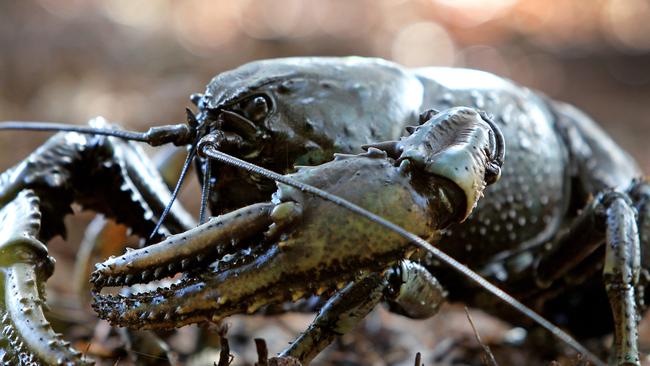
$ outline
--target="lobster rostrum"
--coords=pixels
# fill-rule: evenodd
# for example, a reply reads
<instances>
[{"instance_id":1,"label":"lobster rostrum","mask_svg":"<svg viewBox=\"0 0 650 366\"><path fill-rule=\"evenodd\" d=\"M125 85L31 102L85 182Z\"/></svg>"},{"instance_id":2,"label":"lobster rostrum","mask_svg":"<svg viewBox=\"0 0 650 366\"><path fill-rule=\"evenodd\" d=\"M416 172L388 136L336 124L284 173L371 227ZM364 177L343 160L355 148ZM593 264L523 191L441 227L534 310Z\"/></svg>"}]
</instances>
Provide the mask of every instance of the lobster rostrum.
<instances>
[{"instance_id":1,"label":"lobster rostrum","mask_svg":"<svg viewBox=\"0 0 650 366\"><path fill-rule=\"evenodd\" d=\"M637 327L647 275L643 252L649 232L647 200L650 191L635 163L584 114L492 75L472 70L440 68L406 69L387 61L354 57L281 59L254 62L215 77L202 95L192 97L200 112L188 115L188 124L156 127L143 134L114 130L98 119L91 128L44 124L4 123L1 127L75 131L56 135L30 157L0 177L0 201L3 205L3 265L5 297L2 317L8 335L1 348L3 358L13 363L87 363L53 334L42 315L42 285L53 267L42 242L65 231L60 218L73 200L124 222L139 235L159 242L100 263L92 276L97 313L115 324L138 328L171 328L194 322L217 320L234 313L253 312L264 305L298 299L312 294L333 295L308 330L284 353L308 362L327 344L370 311L383 298L396 311L415 318L434 315L445 298L459 299L521 322L454 273L462 273L516 307L520 304L466 268L450 272L439 264L453 261L421 240L425 237L546 315L558 315L543 306L598 280L604 283L614 320L614 364L638 364ZM183 172L195 160L204 187L199 227L180 206L170 204L177 191L171 194L142 152L127 139L158 145L166 143L191 146ZM105 286L123 286L165 278L182 271L186 275L172 286L147 293L113 296L98 292ZM400 236L380 229L310 194L317 194L357 213L366 214ZM27 324L43 324L40 338L29 336ZM560 330L554 333L586 353ZM17 273L26 278L22 287L14 287ZM501 172L504 144L509 157ZM534 320L549 328L550 324L532 314ZM252 168L249 162L276 172ZM245 160L226 158L223 151ZM208 219L207 205L216 216ZM282 182L276 186L269 177Z\"/></svg>"}]
</instances>

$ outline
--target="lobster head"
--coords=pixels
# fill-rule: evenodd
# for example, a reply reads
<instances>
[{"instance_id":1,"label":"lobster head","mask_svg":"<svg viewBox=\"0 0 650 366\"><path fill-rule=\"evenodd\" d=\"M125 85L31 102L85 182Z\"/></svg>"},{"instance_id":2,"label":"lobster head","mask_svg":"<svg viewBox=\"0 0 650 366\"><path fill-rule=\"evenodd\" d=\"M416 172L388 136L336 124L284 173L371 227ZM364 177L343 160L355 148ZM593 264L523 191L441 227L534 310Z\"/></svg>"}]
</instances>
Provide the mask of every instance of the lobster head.
<instances>
[{"instance_id":1,"label":"lobster head","mask_svg":"<svg viewBox=\"0 0 650 366\"><path fill-rule=\"evenodd\" d=\"M202 134L214 134L219 138L221 150L253 163L283 174L292 172L295 165L316 165L331 160L333 153L361 153L361 145L383 140L398 138L403 132L404 121L415 122L421 98L422 85L390 62L351 57L343 60L324 58L294 58L256 61L218 75L208 85L204 94L194 96L193 100L199 109L197 120L203 129ZM219 212L257 201L275 190L274 182L229 168L217 163L210 163L219 179L214 182L211 199L213 212ZM381 63L381 67L368 67L372 64Z\"/></svg>"}]
</instances>

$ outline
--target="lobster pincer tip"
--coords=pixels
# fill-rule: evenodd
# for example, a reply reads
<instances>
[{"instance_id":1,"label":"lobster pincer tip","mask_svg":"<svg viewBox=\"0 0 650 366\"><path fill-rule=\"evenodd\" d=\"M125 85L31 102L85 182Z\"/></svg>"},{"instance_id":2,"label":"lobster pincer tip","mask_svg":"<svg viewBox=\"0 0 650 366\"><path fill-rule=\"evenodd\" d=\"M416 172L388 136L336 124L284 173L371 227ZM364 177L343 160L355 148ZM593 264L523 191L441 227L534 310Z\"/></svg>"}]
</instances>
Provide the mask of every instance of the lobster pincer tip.
<instances>
[{"instance_id":1,"label":"lobster pincer tip","mask_svg":"<svg viewBox=\"0 0 650 366\"><path fill-rule=\"evenodd\" d=\"M480 199L486 186L496 181L500 175L504 149L503 144L503 139L497 126L490 122L486 121L482 114L471 108L463 107L458 107L439 112L431 115L429 120L412 131L412 134L404 138L397 144L397 149L402 152L398 160L409 160L419 169L427 173L437 175L448 179L456 184L464 193L466 197L466 208L464 214L464 219L468 217Z\"/></svg>"},{"instance_id":2,"label":"lobster pincer tip","mask_svg":"<svg viewBox=\"0 0 650 366\"><path fill-rule=\"evenodd\" d=\"M19 365L28 364L46 364L89 365L93 363L85 358L54 332L44 314L45 300L42 291L45 280L52 274L53 260L47 254L47 248L37 239L40 228L40 216L39 201L31 190L23 190L15 198L0 210L0 294L0 314L2 329L2 341L0 341L0 353L5 364Z\"/></svg>"},{"instance_id":3,"label":"lobster pincer tip","mask_svg":"<svg viewBox=\"0 0 650 366\"><path fill-rule=\"evenodd\" d=\"M106 286L122 286L148 282L173 276L178 273L207 267L213 262L223 256L235 252L240 249L240 239L264 230L272 223L271 214L273 203L260 203L226 214L211 219L205 223L183 233L170 236L161 242L142 248L128 251L121 256L110 258L99 265L91 275L91 282L97 291Z\"/></svg>"}]
</instances>

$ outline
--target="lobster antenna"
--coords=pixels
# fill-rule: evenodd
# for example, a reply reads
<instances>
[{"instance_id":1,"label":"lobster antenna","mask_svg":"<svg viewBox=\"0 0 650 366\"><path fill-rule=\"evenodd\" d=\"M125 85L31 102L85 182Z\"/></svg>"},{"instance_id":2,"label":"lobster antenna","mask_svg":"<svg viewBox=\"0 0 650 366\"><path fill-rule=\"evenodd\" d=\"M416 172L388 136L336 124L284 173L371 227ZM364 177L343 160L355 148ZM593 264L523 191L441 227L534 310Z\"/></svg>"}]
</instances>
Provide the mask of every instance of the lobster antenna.
<instances>
[{"instance_id":1,"label":"lobster antenna","mask_svg":"<svg viewBox=\"0 0 650 366\"><path fill-rule=\"evenodd\" d=\"M147 132L141 132L112 129L99 128L61 123L45 122L23 121L2 121L0 124L0 131L5 130L20 130L48 132L74 132L82 134L110 136L126 140L137 141L146 143L152 146L157 146L169 143L172 143L178 146L183 145L187 145L195 134L194 130L189 126L185 124L167 125L150 128Z\"/></svg>"},{"instance_id":2,"label":"lobster antenna","mask_svg":"<svg viewBox=\"0 0 650 366\"><path fill-rule=\"evenodd\" d=\"M128 131L105 129L61 123L44 122L24 121L4 121L0 123L0 130L19 130L40 131L44 132L53 131L75 132L84 134L103 135L116 137L129 140L147 142L147 139L144 133Z\"/></svg>"},{"instance_id":3,"label":"lobster antenna","mask_svg":"<svg viewBox=\"0 0 650 366\"><path fill-rule=\"evenodd\" d=\"M183 182L185 178L193 160L196 154L197 148L196 149L196 143L192 145L184 163L181 173L173 191L172 196L169 202L165 208L158 221L155 227L147 240L147 243L150 243L160 228L172 207L177 197Z\"/></svg>"},{"instance_id":4,"label":"lobster antenna","mask_svg":"<svg viewBox=\"0 0 650 366\"><path fill-rule=\"evenodd\" d=\"M306 184L234 157L217 150L213 142L207 141L202 141L199 146L201 154L224 163L265 177L282 183L331 202L361 216L394 232L435 256L436 258L478 285L545 329L579 353L591 360L596 366L605 366L607 365L567 333L562 330L507 293L491 283L478 274L448 255L425 240L399 226L340 197Z\"/></svg>"}]
</instances>

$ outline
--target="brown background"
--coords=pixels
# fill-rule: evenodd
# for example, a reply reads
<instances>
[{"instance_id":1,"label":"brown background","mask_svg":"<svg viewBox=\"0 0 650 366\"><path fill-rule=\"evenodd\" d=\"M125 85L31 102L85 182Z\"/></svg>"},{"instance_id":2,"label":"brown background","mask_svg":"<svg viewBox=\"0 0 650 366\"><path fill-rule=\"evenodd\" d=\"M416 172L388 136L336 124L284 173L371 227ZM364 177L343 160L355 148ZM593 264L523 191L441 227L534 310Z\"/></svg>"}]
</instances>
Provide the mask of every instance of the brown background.
<instances>
[{"instance_id":1,"label":"brown background","mask_svg":"<svg viewBox=\"0 0 650 366\"><path fill-rule=\"evenodd\" d=\"M282 56L315 55L355 55L384 57L411 66L436 65L472 67L490 71L579 106L593 116L637 160L646 172L650 171L650 55L650 3L644 0L576 0L553 3L543 0L499 0L484 3L478 0L394 0L338 1L310 0L215 1L127 0L91 1L76 0L30 0L22 1L0 1L0 120L35 120L80 123L99 114L126 127L141 130L154 125L182 121L189 94L201 91L213 75L251 60ZM0 134L0 170L21 160L47 136L26 132ZM49 289L55 294L66 294L68 277L80 231L71 231L70 246L57 241L51 245L60 261ZM402 330L423 327L421 322L404 325L400 319L382 313L374 317L371 326L377 327L378 316L395 328L399 339L410 339L413 334ZM437 319L423 329L437 328L437 334L408 343L414 348L436 348L441 342L433 342L450 323ZM191 209L196 209L196 185L185 190L182 201ZM452 312L450 317L467 329L464 315ZM76 228L92 216L85 214L71 222ZM395 363L383 353L373 364ZM402 359L411 360L416 349L408 348Z\"/></svg>"}]
</instances>

